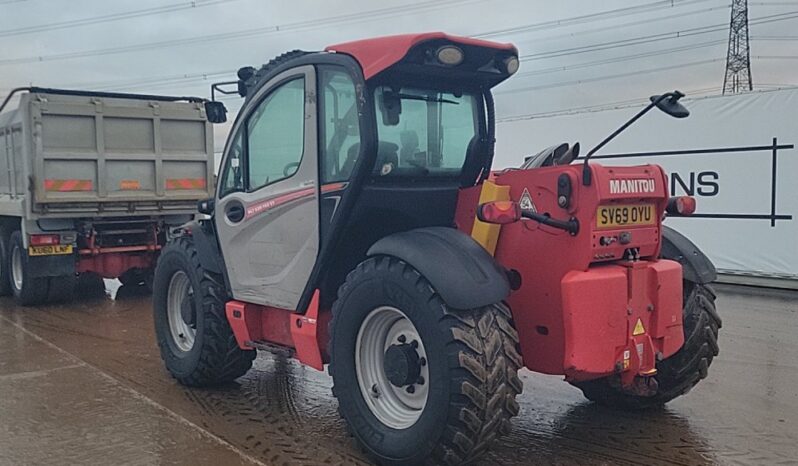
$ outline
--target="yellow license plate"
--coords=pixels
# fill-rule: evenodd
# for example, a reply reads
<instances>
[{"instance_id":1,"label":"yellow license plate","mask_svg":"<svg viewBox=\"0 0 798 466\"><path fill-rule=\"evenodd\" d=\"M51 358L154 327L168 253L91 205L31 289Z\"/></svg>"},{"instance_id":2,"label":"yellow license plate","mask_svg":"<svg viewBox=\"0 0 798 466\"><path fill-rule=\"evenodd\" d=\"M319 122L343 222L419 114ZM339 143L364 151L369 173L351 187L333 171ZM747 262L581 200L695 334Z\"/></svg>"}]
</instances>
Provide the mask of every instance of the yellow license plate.
<instances>
[{"instance_id":1,"label":"yellow license plate","mask_svg":"<svg viewBox=\"0 0 798 466\"><path fill-rule=\"evenodd\" d=\"M28 251L29 256L61 255L70 254L73 252L73 245L46 245L44 246L30 246Z\"/></svg>"},{"instance_id":2,"label":"yellow license plate","mask_svg":"<svg viewBox=\"0 0 798 466\"><path fill-rule=\"evenodd\" d=\"M597 228L607 228L642 225L652 225L656 224L656 218L653 204L635 204L631 205L613 205L599 206L597 212Z\"/></svg>"}]
</instances>

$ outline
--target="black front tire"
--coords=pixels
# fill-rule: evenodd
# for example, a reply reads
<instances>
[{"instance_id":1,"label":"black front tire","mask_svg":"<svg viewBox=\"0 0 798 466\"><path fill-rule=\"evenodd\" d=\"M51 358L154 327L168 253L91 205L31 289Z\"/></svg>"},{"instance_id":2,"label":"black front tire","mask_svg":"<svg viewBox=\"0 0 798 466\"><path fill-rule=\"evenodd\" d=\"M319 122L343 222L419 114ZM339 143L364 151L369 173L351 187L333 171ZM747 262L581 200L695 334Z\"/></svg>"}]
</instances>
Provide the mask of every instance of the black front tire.
<instances>
[{"instance_id":1,"label":"black front tire","mask_svg":"<svg viewBox=\"0 0 798 466\"><path fill-rule=\"evenodd\" d=\"M469 310L451 310L425 278L410 265L396 258L382 256L366 260L349 274L333 307L330 348L331 360L329 370L334 382L333 392L339 402L339 411L353 435L367 454L380 464L417 464L430 463L452 465L470 462L486 451L493 440L509 432L511 418L518 413L519 407L515 399L523 388L517 373L523 362L518 350L518 335L513 325L509 308L502 303ZM427 355L429 368L429 394L416 422L407 428L391 428L378 419L369 407L360 388L355 354L359 332L368 315L375 309L389 305L400 310L417 330Z\"/></svg>"},{"instance_id":2,"label":"black front tire","mask_svg":"<svg viewBox=\"0 0 798 466\"><path fill-rule=\"evenodd\" d=\"M685 342L681 349L672 356L657 364L657 374L658 392L652 396L637 396L622 391L615 376L573 384L581 389L587 399L609 407L627 410L642 410L660 407L666 403L686 393L707 376L713 358L719 354L718 337L722 323L715 306L715 294L707 285L685 282L684 310L683 311Z\"/></svg>"},{"instance_id":3,"label":"black front tire","mask_svg":"<svg viewBox=\"0 0 798 466\"><path fill-rule=\"evenodd\" d=\"M153 301L156 336L162 358L170 374L182 384L197 387L224 384L244 375L251 367L256 356L256 350L240 350L225 314L226 293L221 277L202 268L192 240L187 237L181 237L167 244L160 255L154 278ZM187 352L180 348L172 335L168 318L168 294L172 276L181 271L187 275L193 292L194 325L196 333L193 345Z\"/></svg>"},{"instance_id":4,"label":"black front tire","mask_svg":"<svg viewBox=\"0 0 798 466\"><path fill-rule=\"evenodd\" d=\"M8 244L8 260L6 261L8 273L8 282L12 292L17 302L23 306L32 306L42 304L48 301L49 293L49 279L44 277L31 277L30 274L28 253L22 241L22 236L21 231L17 230L11 233ZM17 273L21 274L21 284L18 285L14 277L13 266L13 258L15 254L19 254L20 268Z\"/></svg>"}]
</instances>

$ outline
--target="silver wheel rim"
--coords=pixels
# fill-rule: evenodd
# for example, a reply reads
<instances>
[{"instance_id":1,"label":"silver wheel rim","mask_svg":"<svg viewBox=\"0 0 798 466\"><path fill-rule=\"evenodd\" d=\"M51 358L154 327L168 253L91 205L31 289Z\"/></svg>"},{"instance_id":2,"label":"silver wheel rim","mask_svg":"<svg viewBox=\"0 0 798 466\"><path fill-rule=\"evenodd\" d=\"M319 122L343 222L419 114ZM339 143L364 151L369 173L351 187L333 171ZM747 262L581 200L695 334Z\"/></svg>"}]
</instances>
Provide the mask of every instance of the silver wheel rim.
<instances>
[{"instance_id":1,"label":"silver wheel rim","mask_svg":"<svg viewBox=\"0 0 798 466\"><path fill-rule=\"evenodd\" d=\"M425 348L418 332L413 324L402 311L390 306L381 306L371 311L362 323L357 336L355 351L355 365L359 388L364 399L373 415L386 426L396 429L407 429L416 423L422 414L427 402L429 389L429 364L421 364L420 374L423 378L424 384L414 384L414 393L409 393L407 387L397 387L389 381L384 369L385 353L390 346L401 344L400 335L409 343L413 341L419 342L416 351L420 359L427 360Z\"/></svg>"},{"instance_id":2,"label":"silver wheel rim","mask_svg":"<svg viewBox=\"0 0 798 466\"><path fill-rule=\"evenodd\" d=\"M11 271L12 279L14 286L17 290L21 290L23 285L23 266L22 253L21 249L17 244L13 248L11 256Z\"/></svg>"},{"instance_id":3,"label":"silver wheel rim","mask_svg":"<svg viewBox=\"0 0 798 466\"><path fill-rule=\"evenodd\" d=\"M181 351L186 352L190 351L193 347L196 335L196 325L192 326L184 320L182 312L183 306L193 304L189 301L193 299L193 290L189 278L185 272L181 271L177 271L170 280L167 297L167 313L170 330L174 343Z\"/></svg>"}]
</instances>

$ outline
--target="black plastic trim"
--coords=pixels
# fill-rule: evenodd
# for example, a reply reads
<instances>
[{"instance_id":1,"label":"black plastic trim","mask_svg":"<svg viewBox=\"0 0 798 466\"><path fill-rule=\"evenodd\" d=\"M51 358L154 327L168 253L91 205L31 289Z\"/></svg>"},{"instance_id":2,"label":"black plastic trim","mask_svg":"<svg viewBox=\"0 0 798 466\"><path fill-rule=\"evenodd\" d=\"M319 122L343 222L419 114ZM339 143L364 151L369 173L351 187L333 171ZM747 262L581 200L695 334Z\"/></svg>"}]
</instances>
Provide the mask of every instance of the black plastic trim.
<instances>
[{"instance_id":1,"label":"black plastic trim","mask_svg":"<svg viewBox=\"0 0 798 466\"><path fill-rule=\"evenodd\" d=\"M662 248L661 257L679 262L683 268L684 279L693 283L704 284L712 282L717 278L717 273L713 264L707 256L691 241L683 235L670 227L663 226Z\"/></svg>"},{"instance_id":2,"label":"black plastic trim","mask_svg":"<svg viewBox=\"0 0 798 466\"><path fill-rule=\"evenodd\" d=\"M33 256L28 257L28 266L27 271L31 278L48 277L74 276L76 267L76 255L71 254L67 255Z\"/></svg>"},{"instance_id":3,"label":"black plastic trim","mask_svg":"<svg viewBox=\"0 0 798 466\"><path fill-rule=\"evenodd\" d=\"M225 282L227 283L226 271L216 235L215 229L211 221L196 221L196 220L186 225L185 229L189 231L194 240L194 244L197 250L199 259L201 264L204 269L210 272L220 274L225 276Z\"/></svg>"},{"instance_id":4,"label":"black plastic trim","mask_svg":"<svg viewBox=\"0 0 798 466\"><path fill-rule=\"evenodd\" d=\"M469 236L462 232L453 228L441 227L425 227L394 234L377 241L368 251L368 256L385 255L396 257L408 263L419 271L432 285L441 296L447 305L455 309L471 309L497 303L505 299L510 294L510 285L506 274L487 251Z\"/></svg>"}]
</instances>

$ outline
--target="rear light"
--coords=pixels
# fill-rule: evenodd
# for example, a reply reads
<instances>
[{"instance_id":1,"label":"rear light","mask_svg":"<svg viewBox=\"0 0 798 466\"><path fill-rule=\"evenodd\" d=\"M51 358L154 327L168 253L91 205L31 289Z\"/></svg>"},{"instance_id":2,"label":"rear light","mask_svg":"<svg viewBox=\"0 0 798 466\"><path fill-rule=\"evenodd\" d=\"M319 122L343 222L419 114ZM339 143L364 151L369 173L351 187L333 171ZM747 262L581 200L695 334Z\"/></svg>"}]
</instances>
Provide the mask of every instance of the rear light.
<instances>
[{"instance_id":1,"label":"rear light","mask_svg":"<svg viewBox=\"0 0 798 466\"><path fill-rule=\"evenodd\" d=\"M666 207L667 214L674 216L690 216L696 211L696 202L695 198L688 196L679 196L670 198Z\"/></svg>"},{"instance_id":2,"label":"rear light","mask_svg":"<svg viewBox=\"0 0 798 466\"><path fill-rule=\"evenodd\" d=\"M478 206L477 211L477 218L485 223L498 224L506 224L518 221L522 215L521 209L519 204L513 201L492 201Z\"/></svg>"},{"instance_id":3,"label":"rear light","mask_svg":"<svg viewBox=\"0 0 798 466\"><path fill-rule=\"evenodd\" d=\"M30 235L30 245L33 246L56 245L60 244L60 235Z\"/></svg>"}]
</instances>

